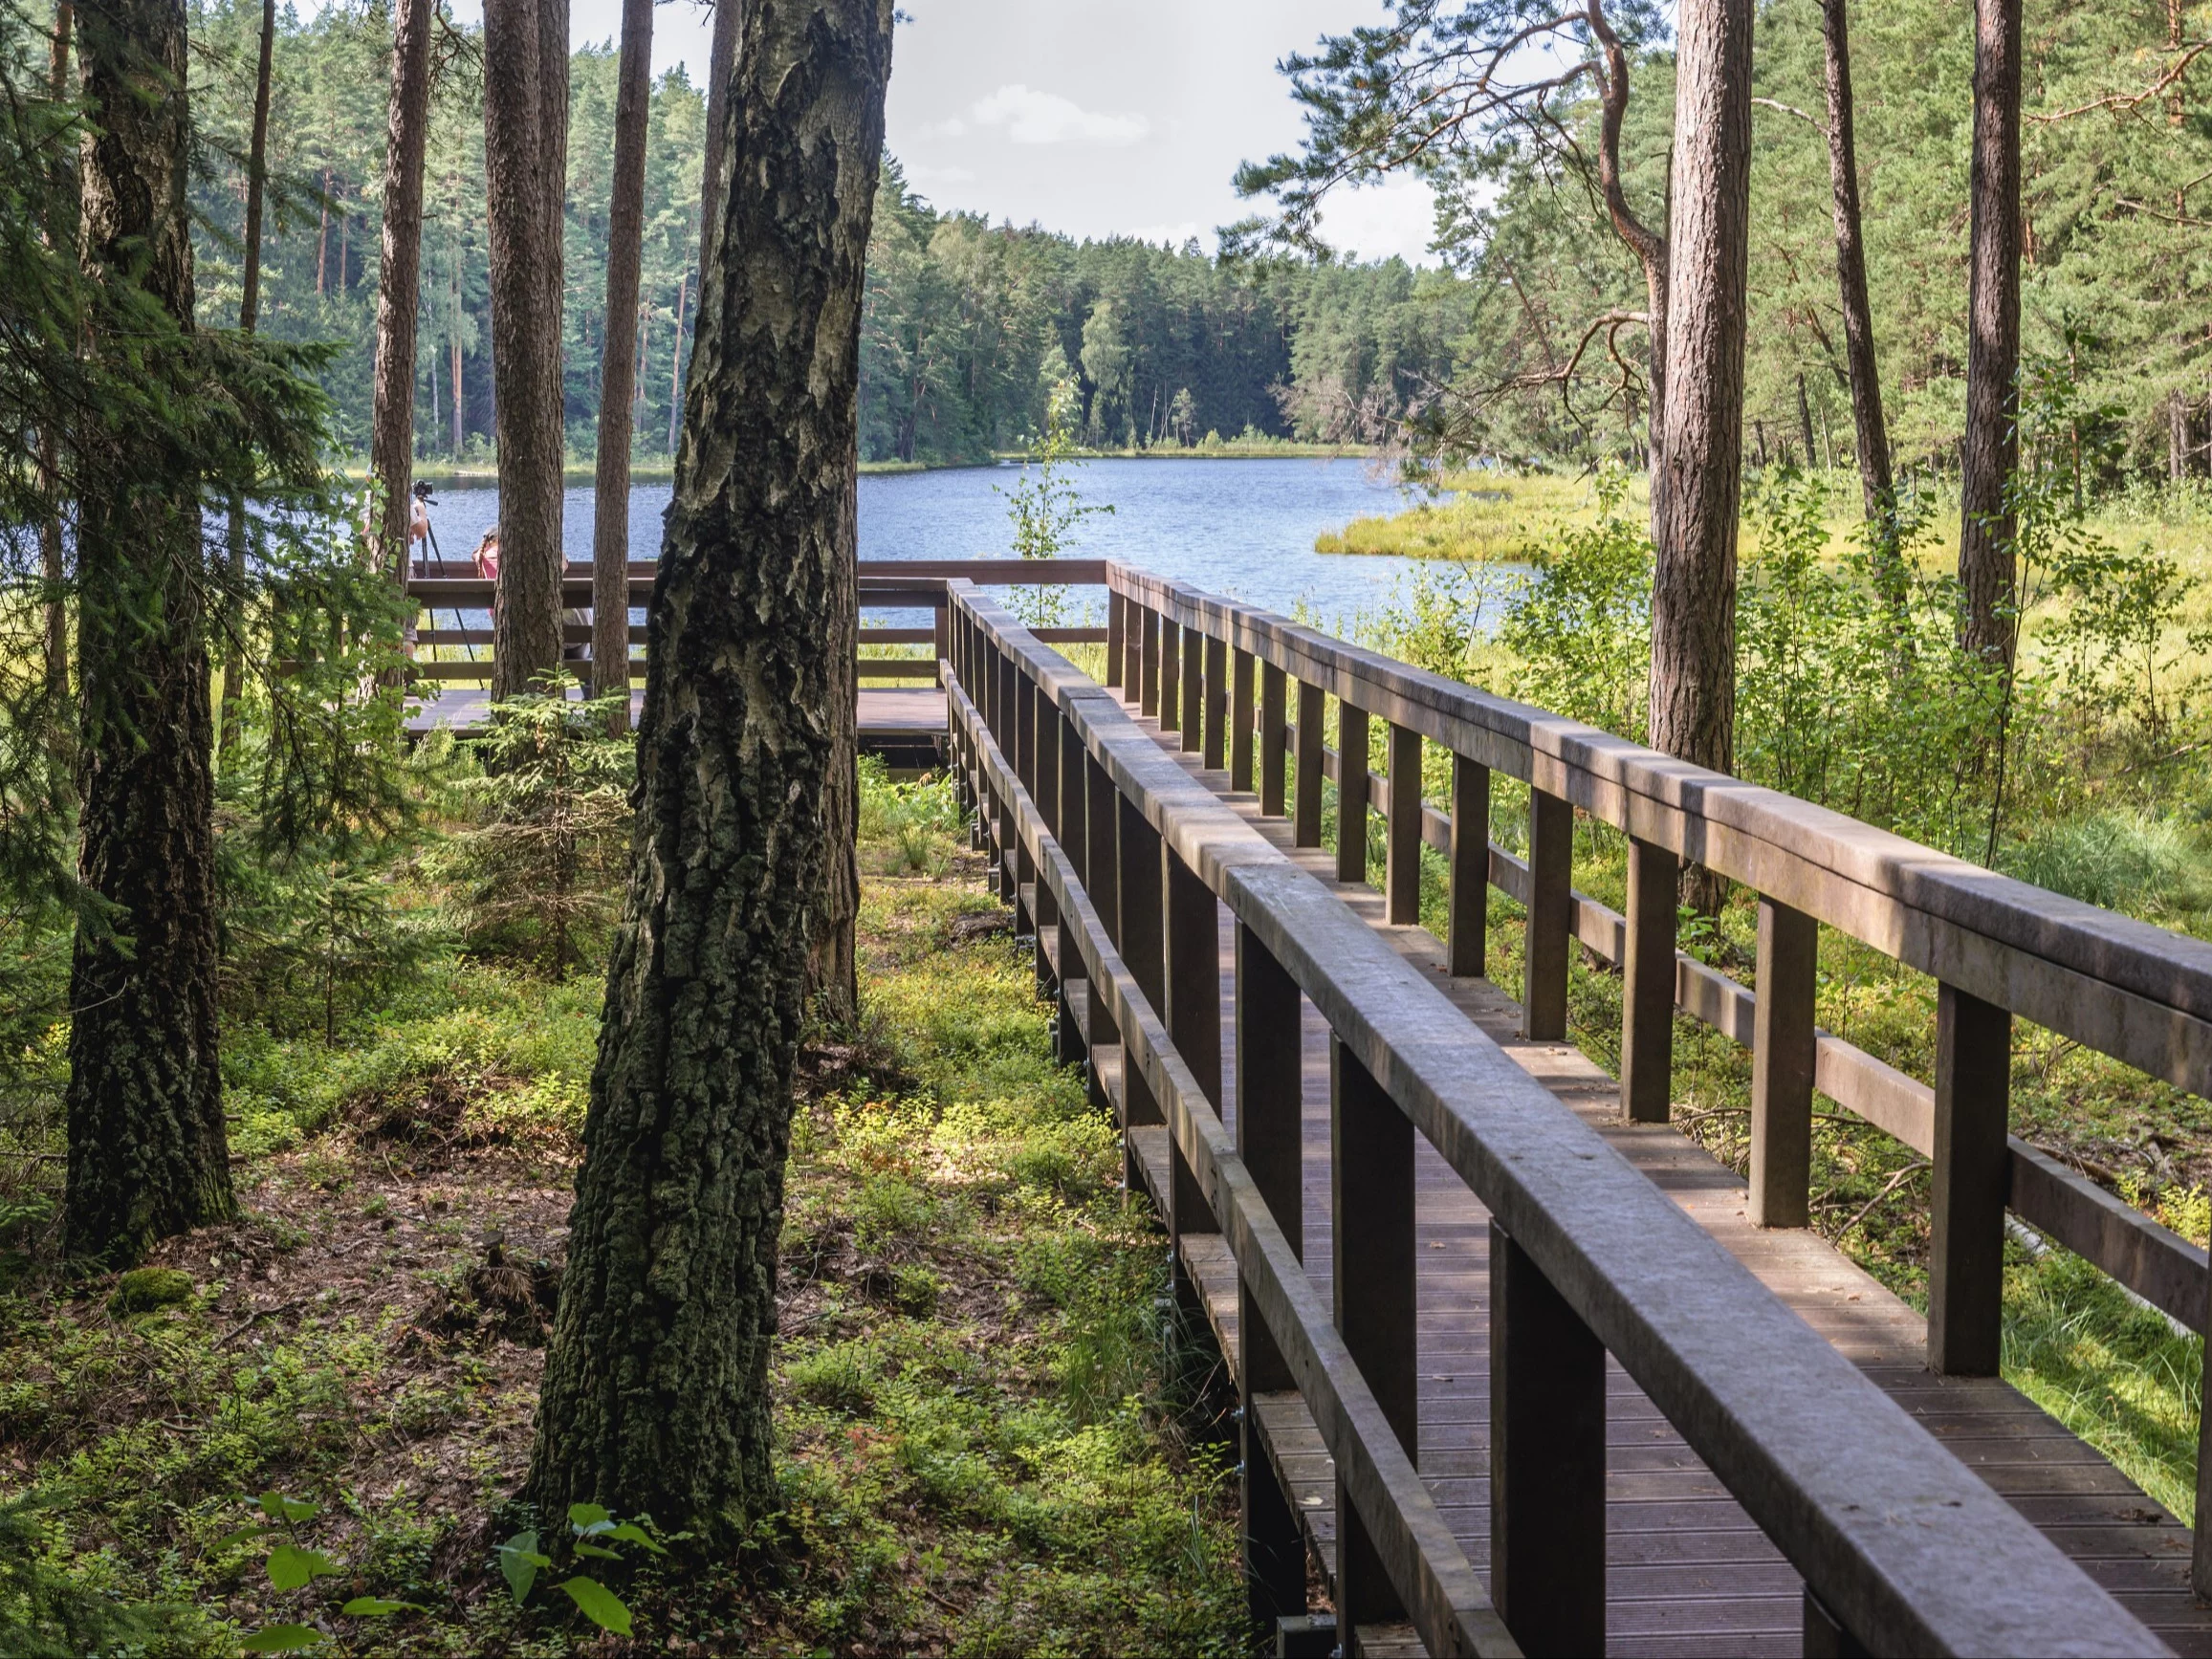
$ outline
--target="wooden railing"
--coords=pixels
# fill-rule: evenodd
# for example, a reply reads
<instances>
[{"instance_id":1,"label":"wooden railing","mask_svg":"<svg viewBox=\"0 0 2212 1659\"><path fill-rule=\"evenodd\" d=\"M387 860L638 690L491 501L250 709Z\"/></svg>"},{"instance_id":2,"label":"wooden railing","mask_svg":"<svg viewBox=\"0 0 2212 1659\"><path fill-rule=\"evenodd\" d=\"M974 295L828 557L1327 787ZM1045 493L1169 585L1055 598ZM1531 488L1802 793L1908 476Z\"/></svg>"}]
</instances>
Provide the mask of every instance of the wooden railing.
<instances>
[{"instance_id":1,"label":"wooden railing","mask_svg":"<svg viewBox=\"0 0 2212 1659\"><path fill-rule=\"evenodd\" d=\"M1106 576L1104 560L861 560L857 568L862 611L926 608L934 612L932 627L863 626L858 635L860 677L866 679L935 681L944 643L945 582L953 578L996 586L1100 585ZM418 561L406 588L430 619L412 635L417 653L411 671L415 679L490 682L493 633L490 628L439 625L439 616L491 608L497 583L475 574L471 564L449 561ZM563 578L562 605L587 619L563 625L563 643L578 664L590 660L593 581L590 564L570 562ZM632 561L628 577L629 603L634 609L647 606L657 568L655 563ZM1040 629L1040 638L1058 644L1104 644L1107 634L1098 626ZM928 657L870 654L873 647L935 646ZM627 636L633 648L646 644L646 629L632 625ZM632 678L643 679L645 658L632 657ZM420 654L461 649L462 657Z\"/></svg>"},{"instance_id":2,"label":"wooden railing","mask_svg":"<svg viewBox=\"0 0 2212 1659\"><path fill-rule=\"evenodd\" d=\"M1871 1651L2159 1651L2149 1632L1601 1139L1523 1072L1376 933L1181 767L1103 689L963 581L950 584L949 713L958 775L1062 990L1097 1076L1114 1075L1124 1129L1164 1121L1172 1139L1171 1233L1224 1233L1237 1265L1241 1396L1296 1386L1338 1466L1340 1629L1405 1612L1432 1652L1572 1649L1604 1623L1604 1356L1615 1356L1805 1579L1813 1607ZM1527 906L1527 1033L1563 1040L1568 955L1577 937L1626 967L1622 1096L1632 1117L1665 1116L1675 1007L1753 1044L1753 1205L1767 1225L1804 1225L1813 1087L1929 1151L1937 1188L1928 1359L1938 1371L1994 1373L2005 1204L2201 1329L2205 1255L2004 1133L2010 1009L2183 1086L2202 1087L2212 948L2026 887L1828 813L1367 652L1266 613L1117 565L1109 568L1108 680L1274 816L1291 807L1297 844L1320 844L1323 776L1339 775L1340 875L1364 880L1367 811L1389 818L1388 913L1415 921L1424 840L1449 860L1452 971L1481 971L1485 884L1497 882ZM1412 1135L1418 1130L1495 1217L1491 1259L1492 1606L1415 1472ZM1814 1028L1814 928L1832 925L1940 980L1938 1085L1931 1091ZM1301 1265L1299 996L1327 1023L1332 1059L1333 1309L1322 1305ZM1762 893L1757 996L1675 951L1675 871L1687 857ZM1303 1604L1303 1553L1290 1511L1245 1411L1246 1553L1256 1612ZM1629 914L1618 918L1573 892L1571 815L1579 808L1630 835ZM1236 919L1236 1137L1223 1131L1217 901ZM1490 772L1530 783L1530 860L1513 861L1488 842ZM1434 814L1421 799L1421 744L1453 752L1452 810ZM1368 770L1369 716L1390 722L1387 772ZM1322 739L1326 696L1344 709L1334 760Z\"/></svg>"}]
</instances>

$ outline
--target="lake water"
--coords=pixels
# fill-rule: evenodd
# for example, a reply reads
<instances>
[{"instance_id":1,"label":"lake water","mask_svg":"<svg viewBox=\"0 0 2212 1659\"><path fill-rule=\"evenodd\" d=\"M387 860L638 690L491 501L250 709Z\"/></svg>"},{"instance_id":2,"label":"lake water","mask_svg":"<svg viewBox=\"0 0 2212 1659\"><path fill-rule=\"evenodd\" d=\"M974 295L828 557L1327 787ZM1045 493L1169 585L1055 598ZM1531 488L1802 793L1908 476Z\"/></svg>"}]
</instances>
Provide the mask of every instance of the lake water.
<instances>
[{"instance_id":1,"label":"lake water","mask_svg":"<svg viewBox=\"0 0 2212 1659\"><path fill-rule=\"evenodd\" d=\"M1113 557L1288 614L1302 600L1331 622L1386 600L1398 574L1418 562L1398 557L1317 555L1313 540L1359 516L1393 512L1403 499L1394 483L1376 479L1366 461L1348 459L1105 459L1083 464L1072 472L1084 499L1115 508L1081 521L1071 539L1070 556ZM864 559L1004 557L1011 555L1006 495L1021 476L1018 467L985 467L864 476L859 481L859 556ZM431 522L445 558L464 559L497 514L495 488L440 488ZM629 531L633 558L656 556L670 486L651 483L632 490ZM563 541L570 559L590 558L595 503L590 486L566 491Z\"/></svg>"}]
</instances>

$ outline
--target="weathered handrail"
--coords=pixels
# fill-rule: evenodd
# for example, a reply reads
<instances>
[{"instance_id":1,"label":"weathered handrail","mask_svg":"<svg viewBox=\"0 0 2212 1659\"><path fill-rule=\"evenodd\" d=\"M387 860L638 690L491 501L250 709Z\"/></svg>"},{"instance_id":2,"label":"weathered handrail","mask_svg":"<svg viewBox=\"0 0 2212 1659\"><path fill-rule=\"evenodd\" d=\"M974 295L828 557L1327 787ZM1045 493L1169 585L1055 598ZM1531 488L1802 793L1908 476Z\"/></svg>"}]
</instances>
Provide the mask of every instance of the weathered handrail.
<instances>
[{"instance_id":1,"label":"weathered handrail","mask_svg":"<svg viewBox=\"0 0 2212 1659\"><path fill-rule=\"evenodd\" d=\"M1093 1048L1128 1044L1123 1111L1133 1126L1148 1106L1166 1113L1175 1155L1169 1223L1177 1234L1226 1227L1237 1255L1247 1334L1257 1321L1312 1405L1323 1345L1339 1339L1402 1445L1412 1445L1411 1128L1418 1128L1498 1220L1492 1252L1494 1589L1508 1627L1546 1617L1527 1590L1539 1580L1562 1593L1603 1586L1603 1354L1613 1352L1850 1631L1876 1650L2159 1651L2150 1633L1587 1126L1519 1068L1380 937L1160 750L1119 708L997 608L955 584L949 675L956 753L1000 851L1008 896L1033 893L1038 929L1058 929L1062 965L1081 957L1092 976ZM1333 1328L1281 1297L1295 1207L1281 1213L1281 1147L1253 1142L1284 1131L1284 988L1312 1001L1332 1033L1339 1188L1380 1198L1351 1256L1339 1214ZM1353 1619L1384 1587L1357 1582L1355 1542L1398 1538L1371 1443L1318 1404L1313 1413L1341 1468L1340 1541ZM1381 1550L1378 1566L1434 1652L1483 1644L1414 1554ZM1237 1149L1221 1133L1217 899L1238 922ZM1503 1477L1515 1445L1540 1455L1517 1485ZM1263 1198L1255 1168L1277 1170L1276 1192ZM1377 1320L1373 1307L1404 1307L1404 1321ZM1587 1443L1594 1386L1598 1444ZM1183 1065L1167 1063L1153 1023Z\"/></svg>"}]
</instances>

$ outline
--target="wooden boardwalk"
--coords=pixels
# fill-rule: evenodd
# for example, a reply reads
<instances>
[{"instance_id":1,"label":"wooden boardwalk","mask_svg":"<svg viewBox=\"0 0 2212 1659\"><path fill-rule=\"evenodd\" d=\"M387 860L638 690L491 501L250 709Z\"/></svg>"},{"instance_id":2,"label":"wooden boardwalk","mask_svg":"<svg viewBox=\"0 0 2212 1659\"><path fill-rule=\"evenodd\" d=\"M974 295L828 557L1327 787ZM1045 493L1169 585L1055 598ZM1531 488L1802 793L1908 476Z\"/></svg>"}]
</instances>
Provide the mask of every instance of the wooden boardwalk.
<instances>
[{"instance_id":1,"label":"wooden boardwalk","mask_svg":"<svg viewBox=\"0 0 2212 1659\"><path fill-rule=\"evenodd\" d=\"M1226 773L1206 771L1152 720L1139 723L1232 808L1369 922L1512 1058L1587 1122L2179 1654L2212 1654L2212 1613L2188 1588L2192 1535L2095 1452L2003 1381L1936 1377L1924 1367L1922 1317L1809 1231L1761 1230L1746 1220L1743 1182L1674 1128L1625 1123L1614 1081L1571 1047L1522 1040L1519 1007L1484 980L1450 978L1440 943L1420 928L1386 926L1380 893L1335 881L1333 854L1293 847L1288 820L1259 817L1256 797L1230 793ZM1607 1440L1608 1650L1640 1654L1795 1654L1805 1650L1802 1584L1796 1573L1618 1364L1609 1364ZM1420 1472L1476 1567L1488 1565L1488 1214L1434 1150L1416 1136ZM1304 1406L1296 1394L1259 1397L1254 1408L1323 1571L1334 1577L1334 1469ZM1304 1261L1325 1297L1330 1257L1327 1033L1310 1004L1304 1004ZM1216 1238L1187 1238L1187 1258L1226 1356L1237 1354L1235 1262ZM1165 1129L1134 1132L1136 1162L1158 1198L1169 1168ZM1223 910L1223 1047L1234 1045L1233 930ZM1108 1093L1119 1092L1119 1054L1095 1056ZM1393 1630L1391 1650L1420 1651L1409 1630ZM1234 1124L1233 1082L1224 1081L1223 1118Z\"/></svg>"}]
</instances>

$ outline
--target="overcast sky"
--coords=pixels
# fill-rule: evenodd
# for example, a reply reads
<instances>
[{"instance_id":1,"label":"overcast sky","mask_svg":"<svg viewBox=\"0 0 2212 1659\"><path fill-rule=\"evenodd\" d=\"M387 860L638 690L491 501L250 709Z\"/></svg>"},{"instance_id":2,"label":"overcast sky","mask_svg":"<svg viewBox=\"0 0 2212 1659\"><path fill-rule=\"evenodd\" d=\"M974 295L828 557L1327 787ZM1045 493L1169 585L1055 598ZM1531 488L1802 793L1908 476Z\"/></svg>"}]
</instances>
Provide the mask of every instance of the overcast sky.
<instances>
[{"instance_id":1,"label":"overcast sky","mask_svg":"<svg viewBox=\"0 0 2212 1659\"><path fill-rule=\"evenodd\" d=\"M902 0L888 110L890 149L907 164L911 186L940 207L970 209L1083 236L1127 234L1179 243L1193 234L1211 251L1216 229L1248 213L1229 184L1237 164L1295 145L1303 126L1276 60L1329 33L1380 18L1380 0ZM1345 196L1325 217L1325 230L1334 244L1373 259L1395 253L1425 264L1432 219L1426 191L1407 183ZM656 69L682 59L703 84L709 45L709 13L690 0L666 0L656 15ZM571 38L579 45L617 34L621 0L574 0Z\"/></svg>"}]
</instances>

